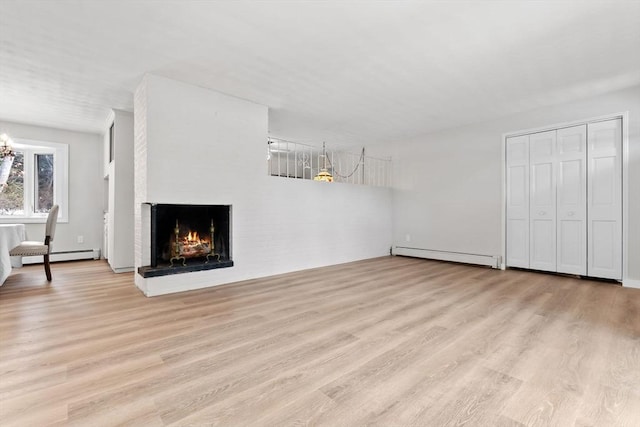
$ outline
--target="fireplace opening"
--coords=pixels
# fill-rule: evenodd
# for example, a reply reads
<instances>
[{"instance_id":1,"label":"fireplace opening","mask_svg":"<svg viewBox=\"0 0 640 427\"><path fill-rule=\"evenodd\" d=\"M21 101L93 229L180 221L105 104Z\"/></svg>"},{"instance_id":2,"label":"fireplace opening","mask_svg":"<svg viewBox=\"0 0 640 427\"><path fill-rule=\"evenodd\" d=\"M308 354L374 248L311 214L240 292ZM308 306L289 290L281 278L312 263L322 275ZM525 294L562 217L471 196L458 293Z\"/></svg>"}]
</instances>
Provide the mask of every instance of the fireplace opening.
<instances>
[{"instance_id":1,"label":"fireplace opening","mask_svg":"<svg viewBox=\"0 0 640 427\"><path fill-rule=\"evenodd\" d=\"M138 272L144 277L151 277L195 271L206 270L233 266L231 254L230 226L231 222L231 205L189 205L167 204L151 204L150 231L151 248L150 253L150 266L140 267Z\"/></svg>"}]
</instances>

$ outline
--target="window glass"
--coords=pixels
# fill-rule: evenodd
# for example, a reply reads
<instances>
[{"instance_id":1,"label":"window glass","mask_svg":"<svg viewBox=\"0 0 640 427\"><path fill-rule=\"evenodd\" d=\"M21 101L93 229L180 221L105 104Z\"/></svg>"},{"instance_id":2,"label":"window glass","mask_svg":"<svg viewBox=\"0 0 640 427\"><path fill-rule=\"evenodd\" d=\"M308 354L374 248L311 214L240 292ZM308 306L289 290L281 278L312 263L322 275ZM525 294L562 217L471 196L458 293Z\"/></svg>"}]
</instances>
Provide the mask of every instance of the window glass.
<instances>
[{"instance_id":1,"label":"window glass","mask_svg":"<svg viewBox=\"0 0 640 427\"><path fill-rule=\"evenodd\" d=\"M2 159L2 168L10 167L7 182L0 190L0 215L6 215L10 216L19 215L24 215L24 153L20 151L14 151L15 157L6 157Z\"/></svg>"},{"instance_id":2,"label":"window glass","mask_svg":"<svg viewBox=\"0 0 640 427\"><path fill-rule=\"evenodd\" d=\"M54 203L54 154L35 154L36 185L35 190L35 207L34 211L37 213L48 213Z\"/></svg>"}]
</instances>

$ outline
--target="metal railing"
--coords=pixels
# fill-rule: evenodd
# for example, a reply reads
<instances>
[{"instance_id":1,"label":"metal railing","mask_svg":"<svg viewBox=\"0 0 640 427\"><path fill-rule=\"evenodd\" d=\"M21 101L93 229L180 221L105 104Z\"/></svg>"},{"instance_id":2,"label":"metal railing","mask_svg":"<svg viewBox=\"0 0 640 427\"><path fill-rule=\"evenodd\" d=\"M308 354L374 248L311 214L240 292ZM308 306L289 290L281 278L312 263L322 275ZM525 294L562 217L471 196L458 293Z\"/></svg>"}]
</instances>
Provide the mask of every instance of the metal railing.
<instances>
[{"instance_id":1,"label":"metal railing","mask_svg":"<svg viewBox=\"0 0 640 427\"><path fill-rule=\"evenodd\" d=\"M391 187L391 159L378 158L365 155L364 147L360 153L355 153L344 151L328 150L323 147L316 147L302 143L273 138L269 138L267 142L267 154L268 174L274 176L298 179L319 180L318 176L323 172L328 172L333 182L339 182L374 186L385 187Z\"/></svg>"}]
</instances>

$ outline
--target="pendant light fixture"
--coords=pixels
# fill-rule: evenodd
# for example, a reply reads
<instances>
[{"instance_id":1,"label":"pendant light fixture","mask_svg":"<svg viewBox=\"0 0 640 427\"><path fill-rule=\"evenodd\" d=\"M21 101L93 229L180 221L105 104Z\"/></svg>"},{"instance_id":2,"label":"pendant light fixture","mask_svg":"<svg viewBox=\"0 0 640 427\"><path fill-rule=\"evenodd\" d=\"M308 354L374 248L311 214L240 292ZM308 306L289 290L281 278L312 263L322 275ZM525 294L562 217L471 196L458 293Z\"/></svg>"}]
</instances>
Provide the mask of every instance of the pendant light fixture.
<instances>
[{"instance_id":1,"label":"pendant light fixture","mask_svg":"<svg viewBox=\"0 0 640 427\"><path fill-rule=\"evenodd\" d=\"M318 173L314 178L315 181L329 182L333 182L333 178L332 174L328 171L327 164L326 144L327 143L323 142L323 151L321 156L323 159L323 166Z\"/></svg>"}]
</instances>

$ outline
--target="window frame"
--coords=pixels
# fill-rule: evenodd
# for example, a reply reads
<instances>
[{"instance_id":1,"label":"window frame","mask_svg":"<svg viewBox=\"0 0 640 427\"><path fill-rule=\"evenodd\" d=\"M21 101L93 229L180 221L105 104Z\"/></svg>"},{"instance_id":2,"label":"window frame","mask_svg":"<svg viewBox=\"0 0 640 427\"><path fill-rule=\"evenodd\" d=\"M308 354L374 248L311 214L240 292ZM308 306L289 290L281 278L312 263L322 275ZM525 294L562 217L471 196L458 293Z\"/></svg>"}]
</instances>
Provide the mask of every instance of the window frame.
<instances>
[{"instance_id":1,"label":"window frame","mask_svg":"<svg viewBox=\"0 0 640 427\"><path fill-rule=\"evenodd\" d=\"M24 153L24 215L0 215L0 223L45 223L48 213L35 213L35 198L37 181L36 175L35 154L53 154L54 160L53 172L54 176L54 203L60 206L58 217L58 222L68 223L68 175L69 155L68 144L44 141L13 138L13 149Z\"/></svg>"}]
</instances>

